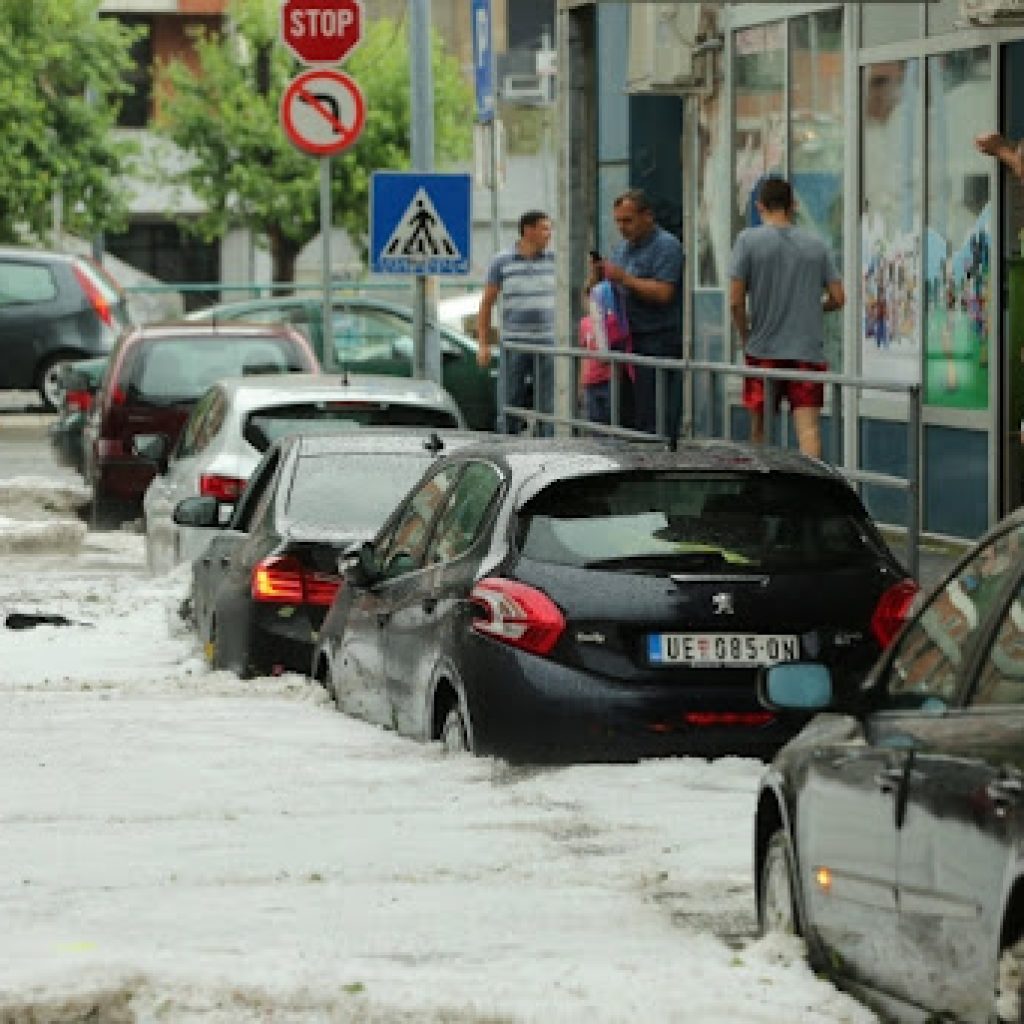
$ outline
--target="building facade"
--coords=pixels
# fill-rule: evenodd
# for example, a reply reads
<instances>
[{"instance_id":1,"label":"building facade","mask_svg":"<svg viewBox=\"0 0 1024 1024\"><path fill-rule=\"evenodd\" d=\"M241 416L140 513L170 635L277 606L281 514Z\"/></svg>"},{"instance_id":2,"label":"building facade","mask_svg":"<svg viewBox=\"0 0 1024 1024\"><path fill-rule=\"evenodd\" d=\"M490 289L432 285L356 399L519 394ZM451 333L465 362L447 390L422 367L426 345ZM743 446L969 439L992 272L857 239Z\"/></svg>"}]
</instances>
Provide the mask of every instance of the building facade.
<instances>
[{"instance_id":1,"label":"building facade","mask_svg":"<svg viewBox=\"0 0 1024 1024\"><path fill-rule=\"evenodd\" d=\"M681 104L681 129L673 141L680 156L680 234L687 253L685 311L687 352L697 359L733 363L742 357L727 319L727 258L737 231L757 221L753 198L763 177L783 174L794 184L800 222L825 237L843 274L849 302L842 316L831 318L826 344L831 368L852 377L920 387L924 405L920 437L922 515L926 532L972 538L1024 498L1021 420L1024 415L1024 261L1024 185L973 146L974 135L989 129L1024 138L1024 17L1014 0L939 0L925 3L673 4L584 3L562 0L558 9L563 98L562 208L568 242L561 269L567 288L581 281L587 249L608 245L610 198L627 183L646 185L632 166L633 154L667 146L663 135L674 120L647 126L633 114L639 97ZM840 418L841 451L830 451L826 424L826 458L853 468L906 477L908 461L908 402L898 393L848 388L826 419ZM736 377L702 382L688 398L688 425L695 434L746 436ZM867 505L884 522L904 523L907 499L896 490L864 484ZM610 151L629 157L610 175ZM630 40L628 61L621 43L626 32Z\"/></svg>"}]
</instances>

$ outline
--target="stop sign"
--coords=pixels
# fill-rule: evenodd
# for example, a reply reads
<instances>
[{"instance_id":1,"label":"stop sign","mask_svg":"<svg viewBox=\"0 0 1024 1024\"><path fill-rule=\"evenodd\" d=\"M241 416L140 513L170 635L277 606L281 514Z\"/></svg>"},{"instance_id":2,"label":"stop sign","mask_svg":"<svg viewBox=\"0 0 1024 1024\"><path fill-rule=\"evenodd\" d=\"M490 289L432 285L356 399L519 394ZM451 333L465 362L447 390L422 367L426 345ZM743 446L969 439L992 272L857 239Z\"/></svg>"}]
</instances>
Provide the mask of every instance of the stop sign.
<instances>
[{"instance_id":1,"label":"stop sign","mask_svg":"<svg viewBox=\"0 0 1024 1024\"><path fill-rule=\"evenodd\" d=\"M333 64L344 60L360 41L362 33L362 0L285 0L281 8L281 38L301 62L309 64Z\"/></svg>"}]
</instances>

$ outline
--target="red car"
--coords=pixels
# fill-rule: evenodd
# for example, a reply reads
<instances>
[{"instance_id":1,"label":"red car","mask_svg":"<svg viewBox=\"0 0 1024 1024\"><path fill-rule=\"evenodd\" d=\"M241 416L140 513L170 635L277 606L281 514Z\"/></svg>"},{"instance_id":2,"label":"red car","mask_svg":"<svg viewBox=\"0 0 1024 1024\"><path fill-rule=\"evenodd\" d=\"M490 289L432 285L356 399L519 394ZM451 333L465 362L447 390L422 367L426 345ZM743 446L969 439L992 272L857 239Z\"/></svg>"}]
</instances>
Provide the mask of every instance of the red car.
<instances>
[{"instance_id":1,"label":"red car","mask_svg":"<svg viewBox=\"0 0 1024 1024\"><path fill-rule=\"evenodd\" d=\"M319 364L307 338L293 327L282 324L211 324L182 322L157 324L131 329L120 337L110 357L98 395L84 429L85 475L93 487L93 523L139 513L143 494L157 470L152 461L133 452L133 438L137 435L165 434L172 447L197 400L209 386L222 377L285 372L319 373Z\"/></svg>"}]
</instances>

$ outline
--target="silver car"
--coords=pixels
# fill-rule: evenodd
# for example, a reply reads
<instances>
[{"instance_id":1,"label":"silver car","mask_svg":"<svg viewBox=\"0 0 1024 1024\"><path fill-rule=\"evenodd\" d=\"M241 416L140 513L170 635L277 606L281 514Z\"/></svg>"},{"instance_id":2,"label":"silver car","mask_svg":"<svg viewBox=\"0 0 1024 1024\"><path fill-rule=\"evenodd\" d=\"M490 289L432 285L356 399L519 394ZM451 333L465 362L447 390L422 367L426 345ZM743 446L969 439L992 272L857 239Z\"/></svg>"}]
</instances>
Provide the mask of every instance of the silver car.
<instances>
[{"instance_id":1,"label":"silver car","mask_svg":"<svg viewBox=\"0 0 1024 1024\"><path fill-rule=\"evenodd\" d=\"M163 435L137 435L133 443L137 453L157 463L158 471L143 497L147 562L152 572L165 572L181 561L192 561L210 542L210 531L174 524L172 510L184 497L213 496L221 503L221 519L226 523L233 506L264 451L278 438L290 434L332 434L373 426L418 426L444 428L464 428L464 419L449 393L431 381L367 375L306 375L293 373L226 378L210 387L199 400L172 451Z\"/></svg>"}]
</instances>

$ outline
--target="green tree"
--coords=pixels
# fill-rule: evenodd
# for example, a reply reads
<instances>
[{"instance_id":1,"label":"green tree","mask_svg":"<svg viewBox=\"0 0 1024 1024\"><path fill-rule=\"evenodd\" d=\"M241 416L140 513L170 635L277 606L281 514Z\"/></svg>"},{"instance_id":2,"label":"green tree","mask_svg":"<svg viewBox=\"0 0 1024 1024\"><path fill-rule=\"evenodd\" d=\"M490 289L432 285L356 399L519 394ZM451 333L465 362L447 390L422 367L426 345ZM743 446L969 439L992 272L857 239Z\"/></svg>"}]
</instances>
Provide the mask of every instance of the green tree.
<instances>
[{"instance_id":1,"label":"green tree","mask_svg":"<svg viewBox=\"0 0 1024 1024\"><path fill-rule=\"evenodd\" d=\"M139 33L111 19L97 17L98 0L0 0L0 123L4 124L4 143L0 150L0 239L7 241L38 241L46 236L52 223L54 194L61 193L65 228L84 235L125 225L128 203L120 177L134 146L112 140L119 97L129 90L124 77L131 65L130 46Z\"/></svg>"},{"instance_id":2,"label":"green tree","mask_svg":"<svg viewBox=\"0 0 1024 1024\"><path fill-rule=\"evenodd\" d=\"M278 39L279 0L235 0L231 8L232 30L221 37L197 34L198 70L175 61L161 69L158 130L186 154L184 166L160 172L162 180L191 189L206 211L182 225L211 242L233 227L246 227L268 239L275 281L293 281L297 254L319 231L319 160L297 150L287 139L279 122L279 100L299 65ZM366 99L367 115L364 130L354 146L331 158L333 221L366 251L370 173L377 169L408 169L410 158L410 77L406 26L382 18L364 25L363 39L343 67L359 84ZM468 154L471 140L472 96L455 59L446 54L439 39L431 40L435 92L435 157L439 164Z\"/></svg>"}]
</instances>

